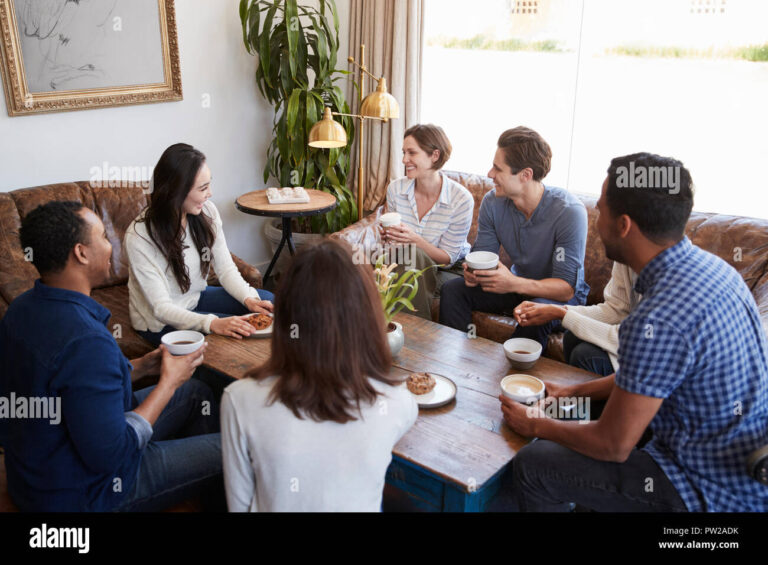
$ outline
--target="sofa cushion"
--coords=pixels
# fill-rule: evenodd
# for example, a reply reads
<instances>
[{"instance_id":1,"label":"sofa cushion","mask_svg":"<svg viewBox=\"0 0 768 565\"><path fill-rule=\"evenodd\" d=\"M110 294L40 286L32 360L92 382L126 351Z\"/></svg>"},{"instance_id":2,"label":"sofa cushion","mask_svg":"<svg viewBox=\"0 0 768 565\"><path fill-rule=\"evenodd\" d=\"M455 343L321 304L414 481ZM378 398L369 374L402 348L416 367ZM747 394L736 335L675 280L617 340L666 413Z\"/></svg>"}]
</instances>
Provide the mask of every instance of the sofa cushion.
<instances>
[{"instance_id":1,"label":"sofa cushion","mask_svg":"<svg viewBox=\"0 0 768 565\"><path fill-rule=\"evenodd\" d=\"M106 326L113 334L125 356L129 359L139 358L154 348L134 331L130 322L128 289L127 285L117 285L112 287L97 289L92 292L92 297L111 312L112 316Z\"/></svg>"},{"instance_id":2,"label":"sofa cushion","mask_svg":"<svg viewBox=\"0 0 768 565\"><path fill-rule=\"evenodd\" d=\"M35 268L25 257L24 253L20 246L19 233L21 222L14 200L10 194L0 192L0 298L8 303L31 287L38 274Z\"/></svg>"},{"instance_id":3,"label":"sofa cushion","mask_svg":"<svg viewBox=\"0 0 768 565\"><path fill-rule=\"evenodd\" d=\"M104 224L107 235L112 246L112 265L109 279L102 285L105 287L128 283L128 260L123 248L123 241L126 230L148 203L148 197L142 187L133 183L124 183L117 187L95 186L91 187L96 213Z\"/></svg>"}]
</instances>

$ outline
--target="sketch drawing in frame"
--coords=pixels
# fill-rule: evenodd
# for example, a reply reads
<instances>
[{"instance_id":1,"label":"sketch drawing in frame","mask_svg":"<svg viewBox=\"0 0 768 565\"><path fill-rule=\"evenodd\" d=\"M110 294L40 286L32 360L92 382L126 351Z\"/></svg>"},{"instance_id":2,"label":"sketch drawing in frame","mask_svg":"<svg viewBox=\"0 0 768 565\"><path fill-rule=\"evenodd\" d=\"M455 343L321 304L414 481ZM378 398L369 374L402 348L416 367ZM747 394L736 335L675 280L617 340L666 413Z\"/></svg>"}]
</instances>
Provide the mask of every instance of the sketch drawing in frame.
<instances>
[{"instance_id":1,"label":"sketch drawing in frame","mask_svg":"<svg viewBox=\"0 0 768 565\"><path fill-rule=\"evenodd\" d=\"M182 100L182 89L174 0L0 0L0 63L8 112L11 116Z\"/></svg>"}]
</instances>

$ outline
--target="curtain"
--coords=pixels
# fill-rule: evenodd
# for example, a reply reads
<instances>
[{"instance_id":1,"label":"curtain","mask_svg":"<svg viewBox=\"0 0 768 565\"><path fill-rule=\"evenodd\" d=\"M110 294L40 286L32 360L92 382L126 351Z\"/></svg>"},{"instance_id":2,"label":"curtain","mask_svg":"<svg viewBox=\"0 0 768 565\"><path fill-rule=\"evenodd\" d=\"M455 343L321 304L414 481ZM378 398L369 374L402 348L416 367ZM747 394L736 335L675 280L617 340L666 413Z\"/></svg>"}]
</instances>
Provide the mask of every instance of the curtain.
<instances>
[{"instance_id":1,"label":"curtain","mask_svg":"<svg viewBox=\"0 0 768 565\"><path fill-rule=\"evenodd\" d=\"M382 76L386 79L389 92L400 104L400 119L391 121L386 124L366 119L364 158L365 176L364 214L370 213L386 201L386 188L391 181L404 175L402 164L402 139L406 129L419 123L421 96L421 67L423 52L424 0L350 0L350 55L360 64L360 44L365 45L365 64L369 71L377 77ZM352 156L350 174L350 187L357 195L358 178L358 147L354 148ZM359 96L357 90L350 81L346 95L354 114L359 112ZM374 91L377 85L369 76L365 82L364 96Z\"/></svg>"}]
</instances>

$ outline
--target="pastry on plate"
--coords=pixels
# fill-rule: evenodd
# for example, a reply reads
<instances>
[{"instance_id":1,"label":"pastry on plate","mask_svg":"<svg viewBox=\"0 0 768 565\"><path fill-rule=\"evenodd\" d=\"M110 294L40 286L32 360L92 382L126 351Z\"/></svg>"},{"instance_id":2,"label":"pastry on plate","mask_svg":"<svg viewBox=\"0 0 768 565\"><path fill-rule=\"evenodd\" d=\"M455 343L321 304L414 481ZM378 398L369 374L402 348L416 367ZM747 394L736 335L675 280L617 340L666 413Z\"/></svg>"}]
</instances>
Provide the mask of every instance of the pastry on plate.
<instances>
[{"instance_id":1,"label":"pastry on plate","mask_svg":"<svg viewBox=\"0 0 768 565\"><path fill-rule=\"evenodd\" d=\"M260 313L262 314L256 314L246 319L246 321L252 325L255 329L260 331L268 328L272 325L273 321L272 317L266 314Z\"/></svg>"},{"instance_id":2,"label":"pastry on plate","mask_svg":"<svg viewBox=\"0 0 768 565\"><path fill-rule=\"evenodd\" d=\"M414 395L423 395L432 391L436 384L435 378L427 373L412 373L408 378L406 382L407 387Z\"/></svg>"}]
</instances>

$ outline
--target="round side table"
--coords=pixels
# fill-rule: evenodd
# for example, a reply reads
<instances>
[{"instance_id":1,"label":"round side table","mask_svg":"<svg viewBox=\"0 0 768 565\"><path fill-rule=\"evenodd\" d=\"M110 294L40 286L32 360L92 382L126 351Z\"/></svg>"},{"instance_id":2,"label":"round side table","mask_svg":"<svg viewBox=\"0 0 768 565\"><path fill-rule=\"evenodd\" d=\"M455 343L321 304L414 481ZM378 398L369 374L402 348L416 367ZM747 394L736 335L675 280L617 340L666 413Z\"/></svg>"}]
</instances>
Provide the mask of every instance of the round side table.
<instances>
[{"instance_id":1,"label":"round side table","mask_svg":"<svg viewBox=\"0 0 768 565\"><path fill-rule=\"evenodd\" d=\"M336 197L331 194L322 191L311 189L306 189L310 199L310 203L296 204L270 204L266 195L266 190L254 191L240 196L236 201L237 209L247 214L265 217L278 217L282 219L282 236L281 241L271 261L264 278L265 285L286 243L292 256L295 255L295 247L293 242L291 222L292 218L309 217L327 213L335 209L338 203Z\"/></svg>"}]
</instances>

